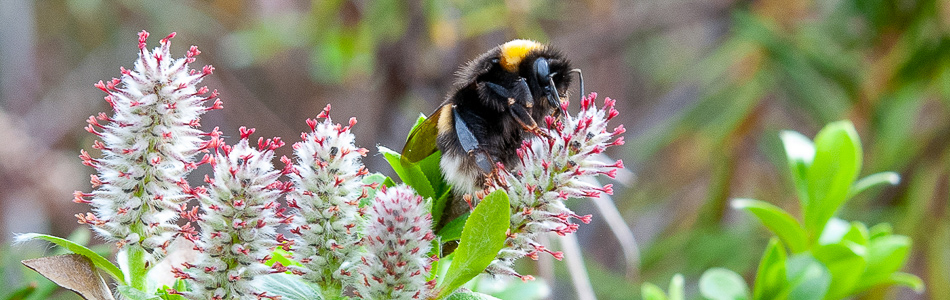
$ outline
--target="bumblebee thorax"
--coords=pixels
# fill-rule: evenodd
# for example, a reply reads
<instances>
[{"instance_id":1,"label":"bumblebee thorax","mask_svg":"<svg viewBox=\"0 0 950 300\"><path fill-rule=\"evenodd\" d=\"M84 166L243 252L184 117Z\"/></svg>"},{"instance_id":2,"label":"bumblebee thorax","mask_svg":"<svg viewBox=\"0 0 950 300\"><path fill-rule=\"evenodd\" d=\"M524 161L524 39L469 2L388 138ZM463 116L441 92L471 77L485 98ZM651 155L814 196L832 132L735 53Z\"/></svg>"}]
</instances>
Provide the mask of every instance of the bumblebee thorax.
<instances>
[{"instance_id":1,"label":"bumblebee thorax","mask_svg":"<svg viewBox=\"0 0 950 300\"><path fill-rule=\"evenodd\" d=\"M537 42L529 40L517 39L508 42L500 46L500 65L507 71L513 73L518 73L519 65L528 54L534 50L543 49L543 45Z\"/></svg>"}]
</instances>

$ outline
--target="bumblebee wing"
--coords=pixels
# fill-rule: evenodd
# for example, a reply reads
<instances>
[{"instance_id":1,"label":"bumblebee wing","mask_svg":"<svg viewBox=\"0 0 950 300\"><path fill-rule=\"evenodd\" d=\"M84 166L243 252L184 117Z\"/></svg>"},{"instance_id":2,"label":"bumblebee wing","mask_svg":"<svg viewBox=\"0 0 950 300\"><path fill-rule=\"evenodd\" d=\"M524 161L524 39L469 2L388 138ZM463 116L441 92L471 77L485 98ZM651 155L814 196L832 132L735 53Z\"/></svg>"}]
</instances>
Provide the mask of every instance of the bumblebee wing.
<instances>
[{"instance_id":1,"label":"bumblebee wing","mask_svg":"<svg viewBox=\"0 0 950 300\"><path fill-rule=\"evenodd\" d=\"M402 158L414 163L422 160L434 153L438 151L437 140L439 133L445 131L450 130L452 118L449 114L451 114L452 108L450 104L445 104L412 130L402 151Z\"/></svg>"}]
</instances>

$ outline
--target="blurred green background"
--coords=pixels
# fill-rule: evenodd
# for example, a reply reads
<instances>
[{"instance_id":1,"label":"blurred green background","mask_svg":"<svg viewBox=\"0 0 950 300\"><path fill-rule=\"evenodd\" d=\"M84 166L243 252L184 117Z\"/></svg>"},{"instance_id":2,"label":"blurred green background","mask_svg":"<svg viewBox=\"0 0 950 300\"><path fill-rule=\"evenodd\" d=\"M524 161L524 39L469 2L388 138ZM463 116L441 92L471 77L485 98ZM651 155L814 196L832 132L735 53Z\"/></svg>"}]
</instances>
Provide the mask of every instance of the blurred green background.
<instances>
[{"instance_id":1,"label":"blurred green background","mask_svg":"<svg viewBox=\"0 0 950 300\"><path fill-rule=\"evenodd\" d=\"M873 223L892 222L896 232L914 238L913 254L904 271L923 277L928 290L919 296L906 289L875 290L860 299L950 299L950 0L806 0L482 1L379 1L227 0L183 1L81 0L57 1L0 0L0 252L0 286L18 287L38 277L18 264L18 260L41 256L49 247L41 244L9 245L14 233L39 232L67 236L78 226L73 216L90 208L70 202L73 190L89 191L88 169L76 157L80 148L89 149L94 136L83 130L87 116L110 109L92 83L119 76L119 66L130 67L137 54L136 32L150 31L149 48L170 32L177 32L171 52L180 57L191 44L202 50L194 67L212 63L217 69L202 83L220 92L226 108L204 115L205 130L218 126L232 136L240 126L257 127L259 136L280 136L292 144L322 107L331 102L337 122L356 115L357 144L374 151L377 144L399 149L418 113L429 113L446 97L458 66L488 49L518 37L548 42L560 49L585 73L586 89L618 100L619 120L627 129L627 143L608 154L622 159L635 177L616 183L613 200L636 239L641 261L629 269L619 242L588 200L571 203L580 214L595 213L594 221L577 233L598 299L638 299L641 281L665 285L674 273L684 273L690 283L709 267L725 267L742 273L749 282L770 234L749 215L728 208L729 198L753 196L792 210L797 207L776 132L789 128L811 136L827 122L850 118L859 130L865 150L864 175L889 170L901 173L902 183L860 195L839 213L846 219ZM553 275L552 300L577 298L562 262L552 271L542 267L531 273ZM368 156L365 161L371 171L391 173L382 156ZM291 155L290 146L278 150L278 155Z\"/></svg>"}]
</instances>

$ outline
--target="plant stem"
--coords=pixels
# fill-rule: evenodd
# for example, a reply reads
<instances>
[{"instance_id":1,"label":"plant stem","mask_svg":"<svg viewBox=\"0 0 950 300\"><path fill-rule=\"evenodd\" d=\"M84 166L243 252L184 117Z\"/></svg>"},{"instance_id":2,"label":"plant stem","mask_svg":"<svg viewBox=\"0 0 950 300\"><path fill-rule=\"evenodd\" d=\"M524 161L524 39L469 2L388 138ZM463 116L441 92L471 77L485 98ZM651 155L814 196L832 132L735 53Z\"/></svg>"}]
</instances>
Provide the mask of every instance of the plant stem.
<instances>
[{"instance_id":1,"label":"plant stem","mask_svg":"<svg viewBox=\"0 0 950 300\"><path fill-rule=\"evenodd\" d=\"M342 297L342 287L338 282L334 282L329 284L320 284L320 289L324 300L333 300L348 299L348 297Z\"/></svg>"},{"instance_id":2,"label":"plant stem","mask_svg":"<svg viewBox=\"0 0 950 300\"><path fill-rule=\"evenodd\" d=\"M128 258L128 262L130 269L130 285L134 288L144 292L146 288L146 275L147 271L145 256L145 250L140 246L134 246L129 248Z\"/></svg>"},{"instance_id":3,"label":"plant stem","mask_svg":"<svg viewBox=\"0 0 950 300\"><path fill-rule=\"evenodd\" d=\"M143 249L140 242L128 248L127 259L129 270L129 285L134 288L141 291L146 292L146 275L148 271L146 256L146 252L144 248ZM141 232L140 227L143 225L139 223L132 223L132 232Z\"/></svg>"}]
</instances>

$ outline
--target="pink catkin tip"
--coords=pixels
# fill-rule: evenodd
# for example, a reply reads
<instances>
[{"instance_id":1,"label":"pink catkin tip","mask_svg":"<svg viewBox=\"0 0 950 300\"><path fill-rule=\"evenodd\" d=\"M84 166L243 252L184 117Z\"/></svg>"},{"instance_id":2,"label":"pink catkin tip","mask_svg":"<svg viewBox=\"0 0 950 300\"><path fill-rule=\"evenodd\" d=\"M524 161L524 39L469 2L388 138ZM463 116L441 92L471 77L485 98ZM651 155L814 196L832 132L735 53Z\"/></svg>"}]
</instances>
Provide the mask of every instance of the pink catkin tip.
<instances>
[{"instance_id":1,"label":"pink catkin tip","mask_svg":"<svg viewBox=\"0 0 950 300\"><path fill-rule=\"evenodd\" d=\"M306 123L311 130L312 131L314 131L317 125L317 120L308 118L307 120L306 118ZM302 140L303 138L305 140L306 135L305 132L302 136Z\"/></svg>"},{"instance_id":2,"label":"pink catkin tip","mask_svg":"<svg viewBox=\"0 0 950 300\"><path fill-rule=\"evenodd\" d=\"M317 118L329 118L329 114L331 109L331 105L330 104L326 104L328 105L318 114Z\"/></svg>"},{"instance_id":3,"label":"pink catkin tip","mask_svg":"<svg viewBox=\"0 0 950 300\"><path fill-rule=\"evenodd\" d=\"M146 41L149 35L150 34L146 31L144 30L139 33L138 32L138 37L139 49L140 49L144 50L146 46Z\"/></svg>"},{"instance_id":4,"label":"pink catkin tip","mask_svg":"<svg viewBox=\"0 0 950 300\"><path fill-rule=\"evenodd\" d=\"M168 43L168 41L176 36L176 32L173 32L161 40L161 43L164 44Z\"/></svg>"},{"instance_id":5,"label":"pink catkin tip","mask_svg":"<svg viewBox=\"0 0 950 300\"><path fill-rule=\"evenodd\" d=\"M240 134L242 139L246 139L251 135L253 134L256 129L254 128L248 128L244 126L241 126L239 129Z\"/></svg>"}]
</instances>

